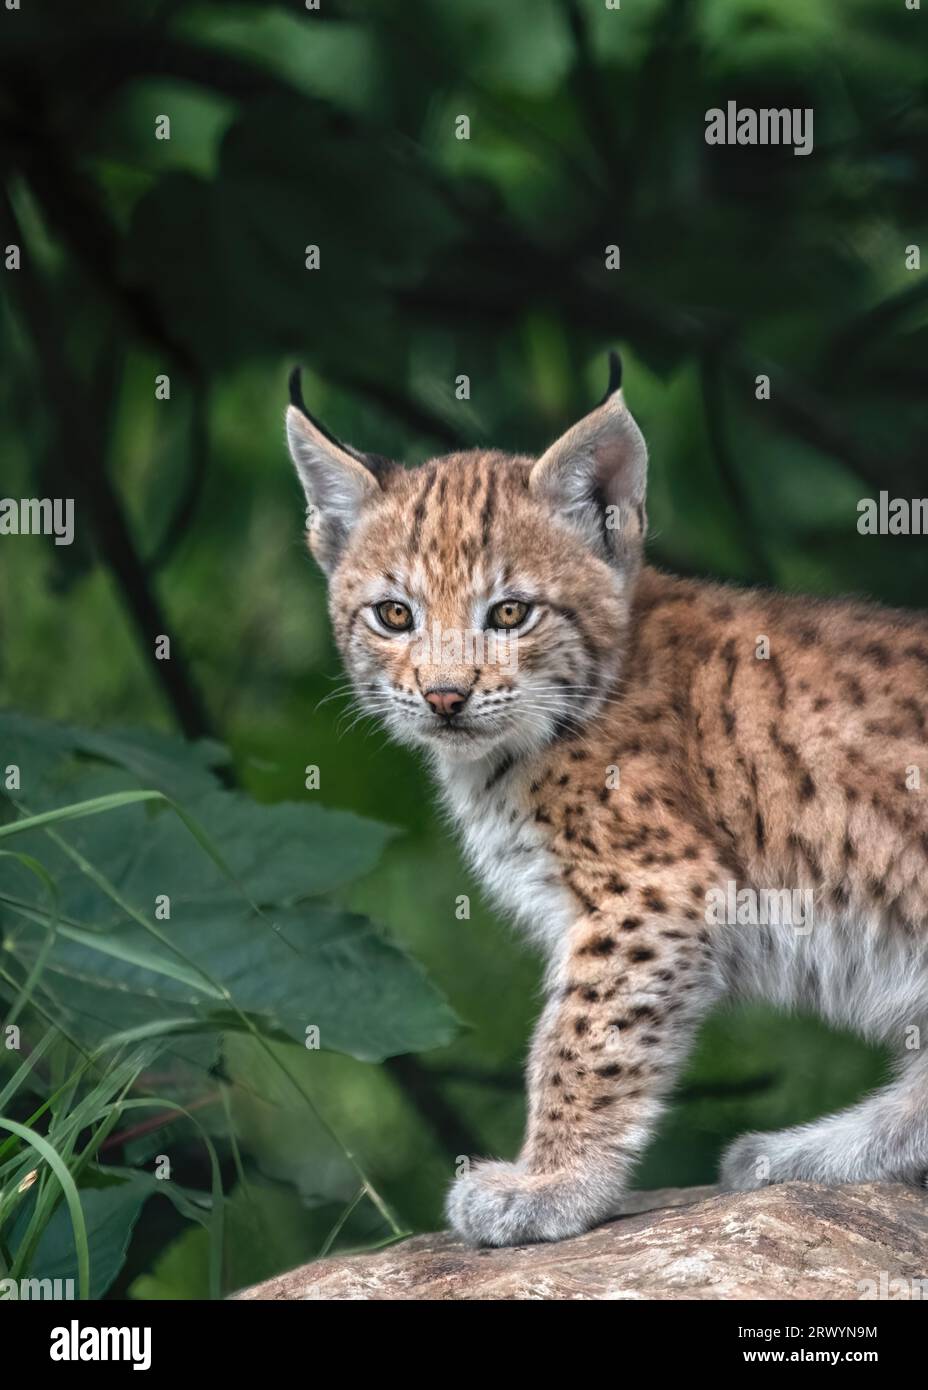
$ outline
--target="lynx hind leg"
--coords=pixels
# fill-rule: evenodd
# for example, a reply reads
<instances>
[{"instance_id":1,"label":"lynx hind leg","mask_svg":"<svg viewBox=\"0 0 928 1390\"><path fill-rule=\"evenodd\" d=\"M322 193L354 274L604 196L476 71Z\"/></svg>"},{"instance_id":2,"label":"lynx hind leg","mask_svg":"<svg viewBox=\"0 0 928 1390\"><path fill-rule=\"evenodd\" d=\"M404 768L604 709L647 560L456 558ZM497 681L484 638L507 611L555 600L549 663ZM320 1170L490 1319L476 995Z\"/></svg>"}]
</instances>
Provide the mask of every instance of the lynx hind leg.
<instances>
[{"instance_id":1,"label":"lynx hind leg","mask_svg":"<svg viewBox=\"0 0 928 1390\"><path fill-rule=\"evenodd\" d=\"M724 1186L742 1191L784 1181L814 1181L829 1184L872 1181L899 1181L928 1187L928 1051L912 1055L904 1064L897 1080L856 1105L815 1122L769 1133L754 1133L739 1137L725 1152L719 1173Z\"/></svg>"},{"instance_id":2,"label":"lynx hind leg","mask_svg":"<svg viewBox=\"0 0 928 1390\"><path fill-rule=\"evenodd\" d=\"M478 1164L451 1187L446 1210L451 1226L473 1244L504 1245L563 1238L583 1232L612 1214L661 1112L664 1099L689 1051L696 1026L719 993L705 928L680 916L656 916L653 908L664 906L654 892L649 915L643 902L616 914L598 913L577 924L562 980L545 1009L537 1029L528 1069L529 1113L525 1143L517 1162Z\"/></svg>"}]
</instances>

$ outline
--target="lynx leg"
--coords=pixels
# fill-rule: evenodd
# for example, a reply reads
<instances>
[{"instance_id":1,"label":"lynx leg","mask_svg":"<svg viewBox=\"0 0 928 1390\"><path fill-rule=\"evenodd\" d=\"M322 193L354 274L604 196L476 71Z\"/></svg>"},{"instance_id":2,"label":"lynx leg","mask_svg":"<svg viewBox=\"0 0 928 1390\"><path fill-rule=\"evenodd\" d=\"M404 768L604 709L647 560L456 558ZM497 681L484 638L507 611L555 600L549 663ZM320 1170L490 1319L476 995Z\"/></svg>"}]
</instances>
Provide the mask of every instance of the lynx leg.
<instances>
[{"instance_id":1,"label":"lynx leg","mask_svg":"<svg viewBox=\"0 0 928 1390\"><path fill-rule=\"evenodd\" d=\"M727 1149L720 1168L723 1184L741 1190L792 1180L816 1181L830 1184L882 1180L923 1184L928 1173L928 1055L922 1053L912 1055L903 1065L897 1080L854 1106L814 1122L780 1131L743 1135Z\"/></svg>"},{"instance_id":2,"label":"lynx leg","mask_svg":"<svg viewBox=\"0 0 928 1390\"><path fill-rule=\"evenodd\" d=\"M695 1028L721 990L709 957L709 938L701 922L640 912L631 907L622 914L587 916L572 930L569 953L558 984L539 1021L528 1066L528 1126L522 1151L516 1163L480 1163L453 1185L446 1205L449 1222L460 1235L476 1244L500 1245L558 1239L584 1231L611 1214L661 1112L662 1101L688 1054Z\"/></svg>"}]
</instances>

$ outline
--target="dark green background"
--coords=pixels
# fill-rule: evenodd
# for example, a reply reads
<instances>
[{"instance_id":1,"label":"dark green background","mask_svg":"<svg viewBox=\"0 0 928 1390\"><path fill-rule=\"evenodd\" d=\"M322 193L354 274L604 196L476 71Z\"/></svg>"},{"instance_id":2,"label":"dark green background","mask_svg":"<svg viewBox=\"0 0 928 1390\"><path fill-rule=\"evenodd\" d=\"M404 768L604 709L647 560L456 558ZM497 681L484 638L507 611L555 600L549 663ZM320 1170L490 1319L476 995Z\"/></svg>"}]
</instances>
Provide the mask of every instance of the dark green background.
<instances>
[{"instance_id":1,"label":"dark green background","mask_svg":"<svg viewBox=\"0 0 928 1390\"><path fill-rule=\"evenodd\" d=\"M345 895L412 948L467 1026L452 1046L421 1058L437 1085L425 1095L395 1073L327 1053L313 1056L312 1086L409 1226L434 1226L459 1143L510 1157L519 1143L523 1105L519 1072L538 997L538 965L482 901L437 816L423 769L367 725L340 736L339 667L327 629L322 581L301 546L302 500L284 451L282 417L288 367L300 360L309 407L355 445L413 462L462 445L538 450L602 395L607 347L622 349L627 397L651 444L651 559L679 571L826 594L854 591L900 605L924 605L928 564L925 538L858 536L856 502L864 496L925 494L926 272L905 269L906 247L928 248L928 15L895 0L626 0L613 12L600 0L323 0L320 14L296 0L279 3L31 3L1 15L0 241L23 246L23 269L2 274L2 494L76 497L77 542L66 550L43 538L4 539L0 551L0 704L94 726L146 724L215 734L232 746L239 779L263 800L301 796L305 764L321 766L321 800L401 827L378 870ZM714 1017L638 1181L640 1186L711 1181L720 1146L740 1129L795 1122L852 1099L881 1076L882 1058L810 1021L756 1011ZM235 1120L250 1162L268 1181L260 1230L239 1234L230 1287L313 1255L319 1234L294 1192L311 1190L327 1160L303 1116L242 1104ZM145 1297L203 1292L203 1237L141 1222L123 1280ZM705 111L727 103L814 108L814 150L705 146ZM156 632L173 636L171 672L149 658ZM320 245L321 270L304 269L306 245ZM155 400L155 376L170 375L171 400ZM771 376L771 400L755 399L758 372ZM471 920L455 918L458 894L472 895ZM154 139L156 116L171 117L171 140ZM605 270L607 245L621 247L621 270ZM455 400L454 380L469 375L471 400ZM460 114L470 116L470 140L454 138Z\"/></svg>"}]
</instances>

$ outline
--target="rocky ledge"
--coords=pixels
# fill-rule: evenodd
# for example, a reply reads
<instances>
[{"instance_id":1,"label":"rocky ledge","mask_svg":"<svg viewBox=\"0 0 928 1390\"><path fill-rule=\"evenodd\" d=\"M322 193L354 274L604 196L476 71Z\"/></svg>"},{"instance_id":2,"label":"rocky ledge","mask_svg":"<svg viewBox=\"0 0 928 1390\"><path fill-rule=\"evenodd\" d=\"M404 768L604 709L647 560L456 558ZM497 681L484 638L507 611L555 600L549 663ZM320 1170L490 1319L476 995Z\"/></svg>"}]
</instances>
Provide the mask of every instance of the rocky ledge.
<instances>
[{"instance_id":1,"label":"rocky ledge","mask_svg":"<svg viewBox=\"0 0 928 1390\"><path fill-rule=\"evenodd\" d=\"M557 1243L497 1249L472 1249L446 1233L418 1236L379 1252L318 1260L236 1294L242 1300L599 1300L928 1299L928 1193L899 1185L868 1184L833 1187L796 1183L739 1193L721 1193L712 1188L671 1189L629 1194L618 1217L586 1234Z\"/></svg>"}]
</instances>

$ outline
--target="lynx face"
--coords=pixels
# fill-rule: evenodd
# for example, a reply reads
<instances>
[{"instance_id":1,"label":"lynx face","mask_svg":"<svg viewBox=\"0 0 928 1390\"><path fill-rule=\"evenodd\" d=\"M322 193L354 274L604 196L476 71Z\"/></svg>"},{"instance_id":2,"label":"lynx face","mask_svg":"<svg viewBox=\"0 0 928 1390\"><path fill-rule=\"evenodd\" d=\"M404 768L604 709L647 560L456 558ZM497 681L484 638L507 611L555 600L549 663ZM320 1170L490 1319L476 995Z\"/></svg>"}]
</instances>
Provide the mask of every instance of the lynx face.
<instances>
[{"instance_id":1,"label":"lynx face","mask_svg":"<svg viewBox=\"0 0 928 1390\"><path fill-rule=\"evenodd\" d=\"M409 470L337 445L307 414L298 396L286 417L291 452L308 497L310 549L329 576L330 609L335 636L359 701L400 742L422 745L455 761L479 759L495 748L514 753L534 749L583 726L600 708L617 675L644 530L645 446L617 390L538 460L480 451L450 455Z\"/></svg>"}]
</instances>

